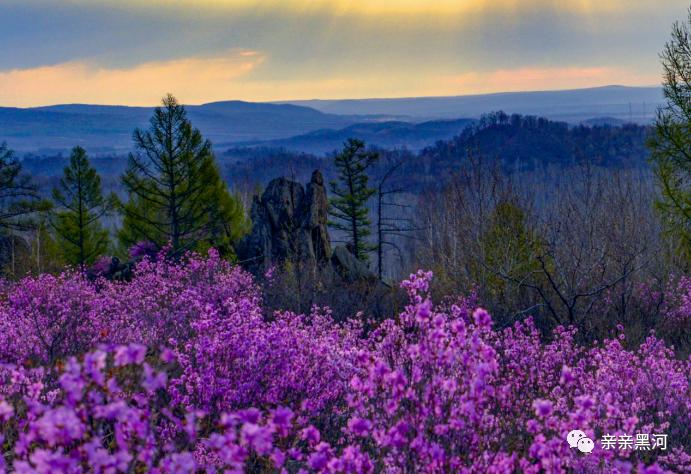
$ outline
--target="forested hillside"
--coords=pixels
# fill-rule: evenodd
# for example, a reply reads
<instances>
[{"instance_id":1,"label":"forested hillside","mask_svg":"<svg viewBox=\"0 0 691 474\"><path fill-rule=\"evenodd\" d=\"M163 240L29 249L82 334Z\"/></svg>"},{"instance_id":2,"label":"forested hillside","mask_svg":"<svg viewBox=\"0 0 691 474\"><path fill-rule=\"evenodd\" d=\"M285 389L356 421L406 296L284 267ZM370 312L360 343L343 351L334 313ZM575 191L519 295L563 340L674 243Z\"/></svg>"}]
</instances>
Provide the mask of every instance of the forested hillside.
<instances>
[{"instance_id":1,"label":"forested hillside","mask_svg":"<svg viewBox=\"0 0 691 474\"><path fill-rule=\"evenodd\" d=\"M422 156L433 162L450 167L465 153L494 158L508 171L526 171L552 165L562 167L567 167L588 162L594 165L616 168L645 166L649 152L646 147L646 140L650 131L648 127L631 124L626 124L619 127L606 125L587 126L583 125L572 127L565 123L552 121L537 117L514 115L509 116L501 112L484 116L477 125L470 127L451 140L440 143L423 151Z\"/></svg>"},{"instance_id":2,"label":"forested hillside","mask_svg":"<svg viewBox=\"0 0 691 474\"><path fill-rule=\"evenodd\" d=\"M507 173L527 172L551 167L564 168L586 164L608 168L647 168L648 149L645 143L651 132L651 127L628 124L621 126L600 125L588 126L574 126L537 117L511 116L499 112L485 116L475 124L468 126L451 140L443 140L417 151L402 149L392 150L378 149L385 163L402 162L400 175L408 189L420 191L427 186L437 186L462 168L470 157L482 158L485 162L497 164ZM282 175L293 176L305 181L314 168L321 168L327 177L331 175L331 161L311 154L264 148L232 148L219 157L228 180L264 184L273 176ZM374 166L373 174L378 177L385 172L387 165Z\"/></svg>"},{"instance_id":3,"label":"forested hillside","mask_svg":"<svg viewBox=\"0 0 691 474\"><path fill-rule=\"evenodd\" d=\"M441 120L416 123L397 121L383 121L367 123L359 123L339 130L327 129L321 129L301 135L284 139L245 144L257 147L269 148L280 148L300 152L306 152L320 155L331 152L341 146L348 138L357 137L378 148L384 148L407 149L417 151L436 141L451 139L476 121L471 119L457 119L455 120Z\"/></svg>"}]
</instances>

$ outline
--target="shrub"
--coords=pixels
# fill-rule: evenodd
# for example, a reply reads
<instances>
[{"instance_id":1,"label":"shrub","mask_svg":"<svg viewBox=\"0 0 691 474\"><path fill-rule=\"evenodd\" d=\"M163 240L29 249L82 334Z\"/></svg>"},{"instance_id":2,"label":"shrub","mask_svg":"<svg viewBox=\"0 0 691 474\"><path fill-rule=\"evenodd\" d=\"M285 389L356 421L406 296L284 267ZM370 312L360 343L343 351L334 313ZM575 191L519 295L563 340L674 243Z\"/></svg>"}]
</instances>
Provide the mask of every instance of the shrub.
<instances>
[{"instance_id":1,"label":"shrub","mask_svg":"<svg viewBox=\"0 0 691 474\"><path fill-rule=\"evenodd\" d=\"M307 316L284 312L262 314L261 292L248 274L222 260L213 250L206 258L190 255L178 263L161 258L139 262L131 282L88 282L78 274L46 275L3 286L1 303L0 442L3 447L0 470L23 472L320 472L329 473L488 472L657 472L690 470L689 444L691 360L676 359L674 351L652 334L638 347L626 347L623 326L616 337L585 347L576 342L576 329L558 327L546 342L530 318L504 329L494 329L491 316L470 298L454 298L436 306L428 295L432 273L418 272L402 284L410 301L402 313L366 334L360 321L336 322L326 309L314 308ZM668 434L668 450L606 449L597 441L613 435ZM591 455L568 448L566 435L577 428L597 442ZM685 293L677 291L669 306L683 312Z\"/></svg>"}]
</instances>

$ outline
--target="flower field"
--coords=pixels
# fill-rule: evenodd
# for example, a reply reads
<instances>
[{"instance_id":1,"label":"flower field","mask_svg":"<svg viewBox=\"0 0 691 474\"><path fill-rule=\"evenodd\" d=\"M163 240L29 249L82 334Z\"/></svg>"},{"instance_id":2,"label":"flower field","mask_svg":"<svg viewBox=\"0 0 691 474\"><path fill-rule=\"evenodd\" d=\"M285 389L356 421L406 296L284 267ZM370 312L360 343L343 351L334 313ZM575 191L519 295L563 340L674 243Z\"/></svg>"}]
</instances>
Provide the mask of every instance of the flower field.
<instances>
[{"instance_id":1,"label":"flower field","mask_svg":"<svg viewBox=\"0 0 691 474\"><path fill-rule=\"evenodd\" d=\"M386 473L532 473L691 472L691 361L679 359L671 348L651 334L639 347L628 347L623 334L586 346L577 343L577 329L560 327L544 338L529 317L505 329L495 329L491 316L468 297L438 306L428 296L432 274L420 271L401 284L408 294L408 304L397 318L372 325L358 319L336 324L326 308L302 315L285 312L265 314L261 289L249 274L223 260L213 250L205 257L190 255L181 262L142 260L130 282L89 281L77 273L31 277L0 287L0 472L35 473L195 473L199 472ZM666 445L606 445L600 440L640 435L666 435ZM591 454L569 447L566 434L577 428L596 442ZM676 318L689 318L689 292L668 310Z\"/></svg>"}]
</instances>

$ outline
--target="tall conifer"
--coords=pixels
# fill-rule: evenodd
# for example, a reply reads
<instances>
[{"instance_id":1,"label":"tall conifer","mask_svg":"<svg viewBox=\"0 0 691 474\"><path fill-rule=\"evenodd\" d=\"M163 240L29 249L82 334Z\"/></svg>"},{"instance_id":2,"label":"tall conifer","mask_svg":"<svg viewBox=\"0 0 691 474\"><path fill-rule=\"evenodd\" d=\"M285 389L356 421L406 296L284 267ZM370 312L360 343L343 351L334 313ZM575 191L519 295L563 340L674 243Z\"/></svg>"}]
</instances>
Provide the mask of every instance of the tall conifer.
<instances>
[{"instance_id":1,"label":"tall conifer","mask_svg":"<svg viewBox=\"0 0 691 474\"><path fill-rule=\"evenodd\" d=\"M330 189L333 196L330 202L330 214L333 219L328 223L331 227L343 231L347 234L349 247L356 258L364 262L369 262L368 253L376 247L367 242L367 238L371 233L371 223L367 203L377 190L368 186L368 180L367 169L379 159L379 155L375 152L367 151L364 142L354 139L349 139L344 145L343 149L335 158L335 165L339 173L338 180L330 182Z\"/></svg>"},{"instance_id":2,"label":"tall conifer","mask_svg":"<svg viewBox=\"0 0 691 474\"><path fill-rule=\"evenodd\" d=\"M137 129L134 134L136 152L130 155L128 169L122 179L125 188L129 194L129 201L121 207L124 215L123 226L120 235L121 242L127 246L143 240L149 241L161 247L170 243L174 255L180 255L183 251L211 246L219 247L230 252L230 244L242 234L247 224L242 207L229 192L218 171L210 142L204 139L198 129L193 128L184 108L171 94L162 100L162 107L156 108L147 131Z\"/></svg>"},{"instance_id":3,"label":"tall conifer","mask_svg":"<svg viewBox=\"0 0 691 474\"><path fill-rule=\"evenodd\" d=\"M115 200L114 196L104 198L101 186L101 180L95 169L90 164L84 148L76 147L72 151L69 165L64 170L64 174L60 181L59 186L53 189L53 199L56 205L55 226L57 240L65 261L70 264L82 267L93 263L98 256L102 255L107 251L109 244L109 235L100 222L101 218L110 213L114 206Z\"/></svg>"}]
</instances>

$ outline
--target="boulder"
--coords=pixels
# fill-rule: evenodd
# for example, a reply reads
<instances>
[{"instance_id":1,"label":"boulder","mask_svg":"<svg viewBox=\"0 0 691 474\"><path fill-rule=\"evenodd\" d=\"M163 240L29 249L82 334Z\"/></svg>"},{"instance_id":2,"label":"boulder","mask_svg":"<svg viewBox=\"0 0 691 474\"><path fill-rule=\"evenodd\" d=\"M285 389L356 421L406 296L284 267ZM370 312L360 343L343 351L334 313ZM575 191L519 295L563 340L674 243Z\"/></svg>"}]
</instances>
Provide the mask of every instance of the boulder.
<instances>
[{"instance_id":1,"label":"boulder","mask_svg":"<svg viewBox=\"0 0 691 474\"><path fill-rule=\"evenodd\" d=\"M352 283L363 280L372 281L377 280L377 276L368 268L366 264L356 258L354 254L345 246L339 246L335 248L331 257L331 263L335 272L347 283Z\"/></svg>"}]
</instances>

